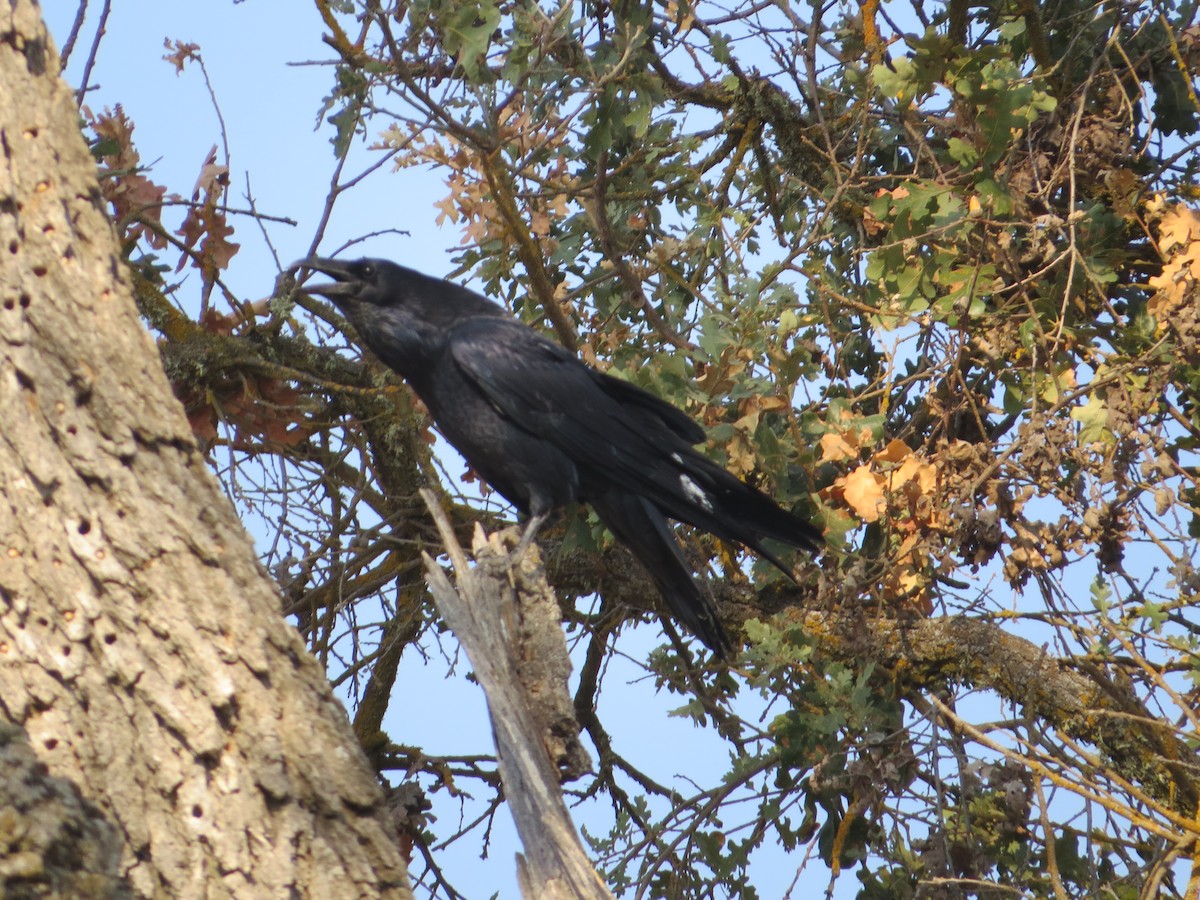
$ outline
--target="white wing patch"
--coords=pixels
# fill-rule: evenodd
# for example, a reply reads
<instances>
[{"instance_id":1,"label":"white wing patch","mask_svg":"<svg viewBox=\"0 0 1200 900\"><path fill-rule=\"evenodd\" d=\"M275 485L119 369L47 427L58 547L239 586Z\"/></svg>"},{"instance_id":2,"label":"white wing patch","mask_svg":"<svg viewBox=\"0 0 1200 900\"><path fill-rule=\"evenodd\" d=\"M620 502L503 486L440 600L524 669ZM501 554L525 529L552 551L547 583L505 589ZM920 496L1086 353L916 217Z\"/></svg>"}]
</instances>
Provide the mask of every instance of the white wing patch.
<instances>
[{"instance_id":1,"label":"white wing patch","mask_svg":"<svg viewBox=\"0 0 1200 900\"><path fill-rule=\"evenodd\" d=\"M698 505L708 512L712 513L713 509L712 504L704 490L697 485L687 474L680 474L680 480L681 486L685 494L690 500Z\"/></svg>"}]
</instances>

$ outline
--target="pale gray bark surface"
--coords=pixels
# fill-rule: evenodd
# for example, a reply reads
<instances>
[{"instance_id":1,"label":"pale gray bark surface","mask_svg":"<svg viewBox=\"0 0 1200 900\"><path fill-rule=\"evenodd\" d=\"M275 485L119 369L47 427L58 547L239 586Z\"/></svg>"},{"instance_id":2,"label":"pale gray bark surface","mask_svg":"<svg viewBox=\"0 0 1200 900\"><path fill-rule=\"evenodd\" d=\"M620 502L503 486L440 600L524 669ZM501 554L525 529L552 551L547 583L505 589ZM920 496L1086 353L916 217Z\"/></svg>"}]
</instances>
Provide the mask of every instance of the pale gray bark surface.
<instances>
[{"instance_id":1,"label":"pale gray bark surface","mask_svg":"<svg viewBox=\"0 0 1200 900\"><path fill-rule=\"evenodd\" d=\"M382 809L382 794L321 671L282 617L273 584L257 563L251 543L201 457L135 309L95 180L95 166L80 136L70 90L57 77L57 60L34 2L0 0L0 408L0 703L7 718L24 728L37 755L54 775L73 781L116 827L125 846L120 865L138 895L173 897L407 897L404 862Z\"/></svg>"},{"instance_id":2,"label":"pale gray bark surface","mask_svg":"<svg viewBox=\"0 0 1200 900\"><path fill-rule=\"evenodd\" d=\"M525 900L609 900L612 896L584 850L564 800L559 781L579 777L590 762L578 738L579 733L567 687L570 665L557 602L532 549L514 564L500 535L485 536L477 525L472 550L476 565L470 566L448 520L430 490L421 493L437 525L455 573L457 590L432 558L425 555L426 574L440 613L459 640L487 697L502 783L525 854L518 856L518 880Z\"/></svg>"}]
</instances>

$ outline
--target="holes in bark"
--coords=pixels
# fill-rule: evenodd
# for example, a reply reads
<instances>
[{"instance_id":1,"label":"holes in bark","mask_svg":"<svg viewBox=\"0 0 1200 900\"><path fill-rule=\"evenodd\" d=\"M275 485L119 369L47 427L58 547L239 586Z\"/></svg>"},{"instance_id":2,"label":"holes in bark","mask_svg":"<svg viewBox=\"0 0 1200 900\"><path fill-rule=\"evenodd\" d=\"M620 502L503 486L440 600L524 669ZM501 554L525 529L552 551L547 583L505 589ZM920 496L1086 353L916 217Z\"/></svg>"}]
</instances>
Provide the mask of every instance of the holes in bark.
<instances>
[{"instance_id":1,"label":"holes in bark","mask_svg":"<svg viewBox=\"0 0 1200 900\"><path fill-rule=\"evenodd\" d=\"M72 649L70 645L64 645L61 649L62 657L68 657L71 655Z\"/></svg>"},{"instance_id":2,"label":"holes in bark","mask_svg":"<svg viewBox=\"0 0 1200 900\"><path fill-rule=\"evenodd\" d=\"M191 812L194 818L201 818L203 815L203 809L197 804L193 806Z\"/></svg>"},{"instance_id":3,"label":"holes in bark","mask_svg":"<svg viewBox=\"0 0 1200 900\"><path fill-rule=\"evenodd\" d=\"M53 750L57 747L58 739L50 738L44 741L44 745L47 750Z\"/></svg>"},{"instance_id":4,"label":"holes in bark","mask_svg":"<svg viewBox=\"0 0 1200 900\"><path fill-rule=\"evenodd\" d=\"M29 295L22 293L19 298L18 302L22 309L27 309L31 303L31 299Z\"/></svg>"},{"instance_id":5,"label":"holes in bark","mask_svg":"<svg viewBox=\"0 0 1200 900\"><path fill-rule=\"evenodd\" d=\"M74 425L69 425L66 430L68 434L73 436L77 434L77 427Z\"/></svg>"},{"instance_id":6,"label":"holes in bark","mask_svg":"<svg viewBox=\"0 0 1200 900\"><path fill-rule=\"evenodd\" d=\"M36 277L41 278L45 277L48 271L48 269L44 266L33 266L33 273Z\"/></svg>"},{"instance_id":7,"label":"holes in bark","mask_svg":"<svg viewBox=\"0 0 1200 900\"><path fill-rule=\"evenodd\" d=\"M103 636L103 640L105 644L110 646L116 643L117 639L117 635L114 633L110 633Z\"/></svg>"},{"instance_id":8,"label":"holes in bark","mask_svg":"<svg viewBox=\"0 0 1200 900\"><path fill-rule=\"evenodd\" d=\"M11 297L5 297L3 304L5 309L10 311L16 308L16 301Z\"/></svg>"},{"instance_id":9,"label":"holes in bark","mask_svg":"<svg viewBox=\"0 0 1200 900\"><path fill-rule=\"evenodd\" d=\"M221 726L227 730L232 730L235 726L237 722L239 714L239 708L236 699L232 698L229 701L219 706L214 706L213 710L216 715Z\"/></svg>"},{"instance_id":10,"label":"holes in bark","mask_svg":"<svg viewBox=\"0 0 1200 900\"><path fill-rule=\"evenodd\" d=\"M18 241L14 239L10 241L9 250L11 254L15 255L19 252L20 246Z\"/></svg>"},{"instance_id":11,"label":"holes in bark","mask_svg":"<svg viewBox=\"0 0 1200 900\"><path fill-rule=\"evenodd\" d=\"M77 527L79 534L86 535L91 531L91 524L89 520L85 518L80 521Z\"/></svg>"},{"instance_id":12,"label":"holes in bark","mask_svg":"<svg viewBox=\"0 0 1200 900\"><path fill-rule=\"evenodd\" d=\"M22 51L26 61L27 69L32 76L39 77L45 73L47 66L46 62L47 50L45 42L39 39L31 39L26 37Z\"/></svg>"}]
</instances>

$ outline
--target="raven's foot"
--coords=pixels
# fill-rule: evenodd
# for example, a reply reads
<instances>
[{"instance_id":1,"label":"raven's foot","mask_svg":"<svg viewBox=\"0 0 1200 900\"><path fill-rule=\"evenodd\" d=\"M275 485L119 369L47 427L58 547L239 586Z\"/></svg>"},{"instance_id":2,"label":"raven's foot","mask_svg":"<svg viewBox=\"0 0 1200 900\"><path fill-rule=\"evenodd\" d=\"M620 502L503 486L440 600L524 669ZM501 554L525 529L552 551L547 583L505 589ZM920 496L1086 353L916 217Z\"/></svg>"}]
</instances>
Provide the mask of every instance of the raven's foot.
<instances>
[{"instance_id":1,"label":"raven's foot","mask_svg":"<svg viewBox=\"0 0 1200 900\"><path fill-rule=\"evenodd\" d=\"M510 566L515 569L519 566L525 554L536 536L537 532L544 523L548 517L549 513L542 513L531 516L527 522L518 544L510 556Z\"/></svg>"}]
</instances>

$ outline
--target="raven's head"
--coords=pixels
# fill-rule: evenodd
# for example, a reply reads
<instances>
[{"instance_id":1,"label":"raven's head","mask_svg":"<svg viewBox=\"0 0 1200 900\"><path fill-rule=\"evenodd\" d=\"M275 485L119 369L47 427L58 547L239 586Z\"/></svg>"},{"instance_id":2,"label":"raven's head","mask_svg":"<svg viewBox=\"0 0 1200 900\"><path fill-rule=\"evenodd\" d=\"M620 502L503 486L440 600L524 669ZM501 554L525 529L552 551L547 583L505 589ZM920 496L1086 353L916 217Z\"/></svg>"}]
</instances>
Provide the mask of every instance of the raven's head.
<instances>
[{"instance_id":1,"label":"raven's head","mask_svg":"<svg viewBox=\"0 0 1200 900\"><path fill-rule=\"evenodd\" d=\"M333 282L302 286L302 291L325 297L336 304L370 348L392 368L408 378L443 346L448 330L466 318L482 315L504 315L503 310L484 298L460 286L381 259L346 261L320 257L312 257L294 263L288 271L306 270L328 276Z\"/></svg>"},{"instance_id":2,"label":"raven's head","mask_svg":"<svg viewBox=\"0 0 1200 900\"><path fill-rule=\"evenodd\" d=\"M350 261L319 257L311 257L296 262L287 268L289 272L305 270L322 274L334 279L333 283L302 286L305 292L326 297L342 309L351 320L357 322L356 312L367 306L393 310L445 326L458 319L481 315L502 315L503 311L490 301L461 286L382 259L366 258Z\"/></svg>"},{"instance_id":3,"label":"raven's head","mask_svg":"<svg viewBox=\"0 0 1200 900\"><path fill-rule=\"evenodd\" d=\"M386 300L389 291L385 283L386 267L400 268L384 260L366 259L346 261L320 257L311 257L292 264L288 269L293 271L302 269L328 276L335 280L331 284L305 285L304 290L309 293L327 297L340 307L346 308L361 303L380 304Z\"/></svg>"},{"instance_id":4,"label":"raven's head","mask_svg":"<svg viewBox=\"0 0 1200 900\"><path fill-rule=\"evenodd\" d=\"M335 304L374 353L406 377L425 363L428 353L436 351L436 330L429 327L426 303L419 297L425 276L385 260L368 258L350 261L319 257L313 257L295 262L288 270L318 273L334 280L328 283L302 284L301 291L325 297Z\"/></svg>"}]
</instances>

